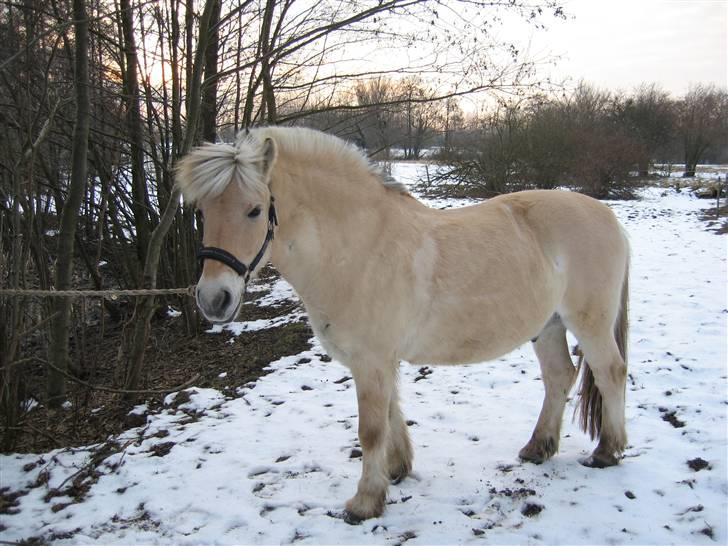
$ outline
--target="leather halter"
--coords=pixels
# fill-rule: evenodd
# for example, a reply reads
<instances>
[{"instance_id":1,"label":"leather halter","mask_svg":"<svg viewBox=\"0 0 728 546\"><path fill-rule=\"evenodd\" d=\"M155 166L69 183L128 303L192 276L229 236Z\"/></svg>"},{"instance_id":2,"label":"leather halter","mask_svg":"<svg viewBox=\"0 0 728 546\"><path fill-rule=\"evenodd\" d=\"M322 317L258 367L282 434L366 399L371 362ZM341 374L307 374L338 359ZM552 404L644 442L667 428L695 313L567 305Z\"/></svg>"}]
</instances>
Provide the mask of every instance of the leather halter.
<instances>
[{"instance_id":1,"label":"leather halter","mask_svg":"<svg viewBox=\"0 0 728 546\"><path fill-rule=\"evenodd\" d=\"M274 234L275 228L278 224L277 216L274 204L275 198L271 195L268 213L268 227L265 239L259 251L248 266L241 262L231 253L223 249L216 247L203 247L198 251L197 256L200 262L201 269L205 259L212 259L220 262L226 265L232 269L240 276L244 277L245 284L247 284L252 273L260 263L270 242L274 239Z\"/></svg>"}]
</instances>

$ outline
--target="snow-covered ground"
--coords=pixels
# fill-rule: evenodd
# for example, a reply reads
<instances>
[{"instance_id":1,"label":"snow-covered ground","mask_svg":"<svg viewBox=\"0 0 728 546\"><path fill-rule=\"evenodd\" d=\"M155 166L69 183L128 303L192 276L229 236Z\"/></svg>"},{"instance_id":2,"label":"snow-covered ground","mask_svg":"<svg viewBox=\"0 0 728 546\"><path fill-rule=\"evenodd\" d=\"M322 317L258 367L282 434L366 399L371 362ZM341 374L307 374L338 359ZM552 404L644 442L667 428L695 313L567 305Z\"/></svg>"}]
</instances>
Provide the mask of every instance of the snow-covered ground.
<instances>
[{"instance_id":1,"label":"snow-covered ground","mask_svg":"<svg viewBox=\"0 0 728 546\"><path fill-rule=\"evenodd\" d=\"M630 233L632 245L630 369L627 404L629 446L621 466L602 470L585 468L578 463L594 446L570 419L574 404L568 407L559 454L541 466L518 462L517 452L529 437L543 399L539 368L528 345L494 362L462 367L402 368L403 403L415 447L415 474L392 488L384 516L352 527L340 519L344 501L353 494L360 471L354 386L347 369L325 358L317 342L309 351L271 363L271 374L239 389L240 398L228 399L215 390L195 388L167 398L165 410L148 418L147 426L126 431L110 446L64 450L38 455L0 456L0 488L22 493L10 514L0 515L0 540L10 542L37 536L56 544L288 544L680 544L726 544L728 505L726 418L728 407L726 356L726 237L706 232L697 212L708 204L673 190L649 189L639 201L610 203ZM413 177L418 165L395 165L395 177ZM294 297L280 280L270 298ZM237 324L237 332L270 324Z\"/></svg>"}]
</instances>

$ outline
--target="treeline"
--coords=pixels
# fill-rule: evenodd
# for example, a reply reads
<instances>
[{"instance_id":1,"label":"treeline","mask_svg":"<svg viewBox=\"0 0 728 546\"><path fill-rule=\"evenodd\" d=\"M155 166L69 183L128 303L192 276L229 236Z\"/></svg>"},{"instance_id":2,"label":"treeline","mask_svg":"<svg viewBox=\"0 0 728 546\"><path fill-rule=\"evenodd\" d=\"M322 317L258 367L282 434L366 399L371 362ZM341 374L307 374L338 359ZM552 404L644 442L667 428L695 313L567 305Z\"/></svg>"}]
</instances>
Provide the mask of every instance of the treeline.
<instances>
[{"instance_id":1,"label":"treeline","mask_svg":"<svg viewBox=\"0 0 728 546\"><path fill-rule=\"evenodd\" d=\"M420 77L413 76L402 78L380 77L356 84L352 92L344 93L337 97L336 108L310 114L304 122L309 126L330 132L355 143L376 159L386 161L394 158L407 159L420 159L426 151L434 146L453 149L456 145L456 136L462 135L468 126L457 96L439 98L436 91Z\"/></svg>"},{"instance_id":2,"label":"treeline","mask_svg":"<svg viewBox=\"0 0 728 546\"><path fill-rule=\"evenodd\" d=\"M443 158L456 167L448 174L468 186L480 189L484 194L496 194L530 188L548 189L561 186L570 187L597 197L630 195L630 182L637 178L647 177L655 163L666 164L682 170L684 177L694 177L698 163L728 163L728 94L725 89L701 85L694 86L682 97L674 98L654 85L645 85L630 94L612 93L582 83L573 92L556 99L533 98L505 103L476 121L477 126L460 133L444 151Z\"/></svg>"},{"instance_id":3,"label":"treeline","mask_svg":"<svg viewBox=\"0 0 728 546\"><path fill-rule=\"evenodd\" d=\"M656 163L681 171L685 177L694 177L698 163L728 163L728 91L712 86L694 85L683 96L674 97L654 84L646 84L630 93L611 92L581 82L574 90L555 96L538 94L497 100L477 114L465 115L456 99L429 101L432 92L421 79L411 78L399 80L381 78L356 87L356 96L339 102L347 108L310 117L306 122L325 130L333 130L356 142L378 158L418 159L425 152L451 167L444 176L487 196L530 188L571 187L597 197L627 196L633 179L647 177Z\"/></svg>"}]
</instances>

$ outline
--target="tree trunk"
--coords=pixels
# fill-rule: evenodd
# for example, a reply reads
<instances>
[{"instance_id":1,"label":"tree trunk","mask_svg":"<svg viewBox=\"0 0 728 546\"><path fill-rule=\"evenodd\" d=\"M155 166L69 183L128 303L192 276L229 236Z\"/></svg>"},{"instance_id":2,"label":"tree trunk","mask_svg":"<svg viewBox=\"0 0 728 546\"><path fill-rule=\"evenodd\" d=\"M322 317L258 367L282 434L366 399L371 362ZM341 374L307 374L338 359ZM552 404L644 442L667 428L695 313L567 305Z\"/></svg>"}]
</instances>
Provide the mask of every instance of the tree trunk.
<instances>
[{"instance_id":1,"label":"tree trunk","mask_svg":"<svg viewBox=\"0 0 728 546\"><path fill-rule=\"evenodd\" d=\"M644 159L646 160L643 160L639 161L638 166L638 176L642 178L645 178L649 176L649 164L650 164L649 160Z\"/></svg>"},{"instance_id":2,"label":"tree trunk","mask_svg":"<svg viewBox=\"0 0 728 546\"><path fill-rule=\"evenodd\" d=\"M263 105L264 109L267 114L267 122L272 125L277 122L277 108L275 98L275 92L272 80L272 73L271 54L273 45L271 39L271 32L276 0L267 0L262 24L260 41L261 45L261 75L263 83Z\"/></svg>"},{"instance_id":3,"label":"tree trunk","mask_svg":"<svg viewBox=\"0 0 728 546\"><path fill-rule=\"evenodd\" d=\"M204 55L209 39L210 23L215 5L218 0L207 0L200 22L198 45L189 82L188 105L188 125L183 144L180 148L180 155L186 153L191 147L196 135L201 112L200 104L202 67L204 62ZM154 313L156 306L154 297L144 297L137 300L132 320L134 325L132 336L126 344L127 365L126 369L125 388L131 390L138 388L143 362L145 349L149 333L151 319ZM143 285L147 288L155 288L162 246L168 231L174 219L179 205L180 191L175 187L171 193L159 223L152 233L147 250L144 266ZM134 395L127 395L127 399L131 399Z\"/></svg>"},{"instance_id":4,"label":"tree trunk","mask_svg":"<svg viewBox=\"0 0 728 546\"><path fill-rule=\"evenodd\" d=\"M71 175L68 194L62 210L58 240L58 254L55 276L55 289L62 290L70 288L73 268L74 243L79 211L86 184L87 168L87 153L90 117L89 112L88 67L88 20L86 14L85 0L73 0L73 8L75 39L74 63L75 67L74 83L76 102L76 113L73 136ZM64 298L56 298L54 302L54 311L56 315L50 328L49 360L58 369L67 370L69 366L69 346L68 342L72 299ZM65 378L59 371L48 370L47 394L49 407L59 407L65 396Z\"/></svg>"},{"instance_id":5,"label":"tree trunk","mask_svg":"<svg viewBox=\"0 0 728 546\"><path fill-rule=\"evenodd\" d=\"M220 21L220 17L221 7L220 0L215 0L210 21L211 30L208 44L205 53L205 59L204 80L202 87L201 119L202 133L202 140L209 142L215 142L217 135L217 126L216 122L217 114L217 96L218 84L217 80L218 68L219 42L219 32L218 25Z\"/></svg>"},{"instance_id":6,"label":"tree trunk","mask_svg":"<svg viewBox=\"0 0 728 546\"><path fill-rule=\"evenodd\" d=\"M683 177L686 178L694 177L696 172L698 158L698 154L695 150L693 145L686 141L685 148L685 166L684 170Z\"/></svg>"},{"instance_id":7,"label":"tree trunk","mask_svg":"<svg viewBox=\"0 0 728 546\"><path fill-rule=\"evenodd\" d=\"M151 228L148 215L148 198L144 162L144 155L143 128L140 107L140 97L137 68L138 64L138 58L134 28L134 14L129 0L119 0L125 62L124 83L124 89L127 101L127 119L132 178L132 206L135 222L138 261L142 269L149 240Z\"/></svg>"}]
</instances>

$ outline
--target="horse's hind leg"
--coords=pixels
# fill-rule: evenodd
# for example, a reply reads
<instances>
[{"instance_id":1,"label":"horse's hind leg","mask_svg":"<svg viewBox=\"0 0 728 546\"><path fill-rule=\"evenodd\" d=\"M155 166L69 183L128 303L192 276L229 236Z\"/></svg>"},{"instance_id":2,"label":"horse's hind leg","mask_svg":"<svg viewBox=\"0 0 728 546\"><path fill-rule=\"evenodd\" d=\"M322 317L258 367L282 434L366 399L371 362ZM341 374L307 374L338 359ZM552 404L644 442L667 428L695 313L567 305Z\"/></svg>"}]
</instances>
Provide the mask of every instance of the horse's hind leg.
<instances>
[{"instance_id":1,"label":"horse's hind leg","mask_svg":"<svg viewBox=\"0 0 728 546\"><path fill-rule=\"evenodd\" d=\"M563 414L568 395L575 378L575 370L569 354L566 338L566 330L558 315L554 315L541 332L533 343L535 352L539 360L545 391L545 395L538 421L530 440L518 453L521 459L539 464L552 456L558 449Z\"/></svg>"},{"instance_id":2,"label":"horse's hind leg","mask_svg":"<svg viewBox=\"0 0 728 546\"><path fill-rule=\"evenodd\" d=\"M585 357L585 378L582 383L581 394L582 412L590 412L581 419L586 426L589 420L595 424L589 428L593 437L595 433L599 436L598 445L590 457L581 462L587 466L602 467L616 465L626 445L625 412L625 395L627 368L611 329L605 329L599 336L578 336L580 347Z\"/></svg>"}]
</instances>

